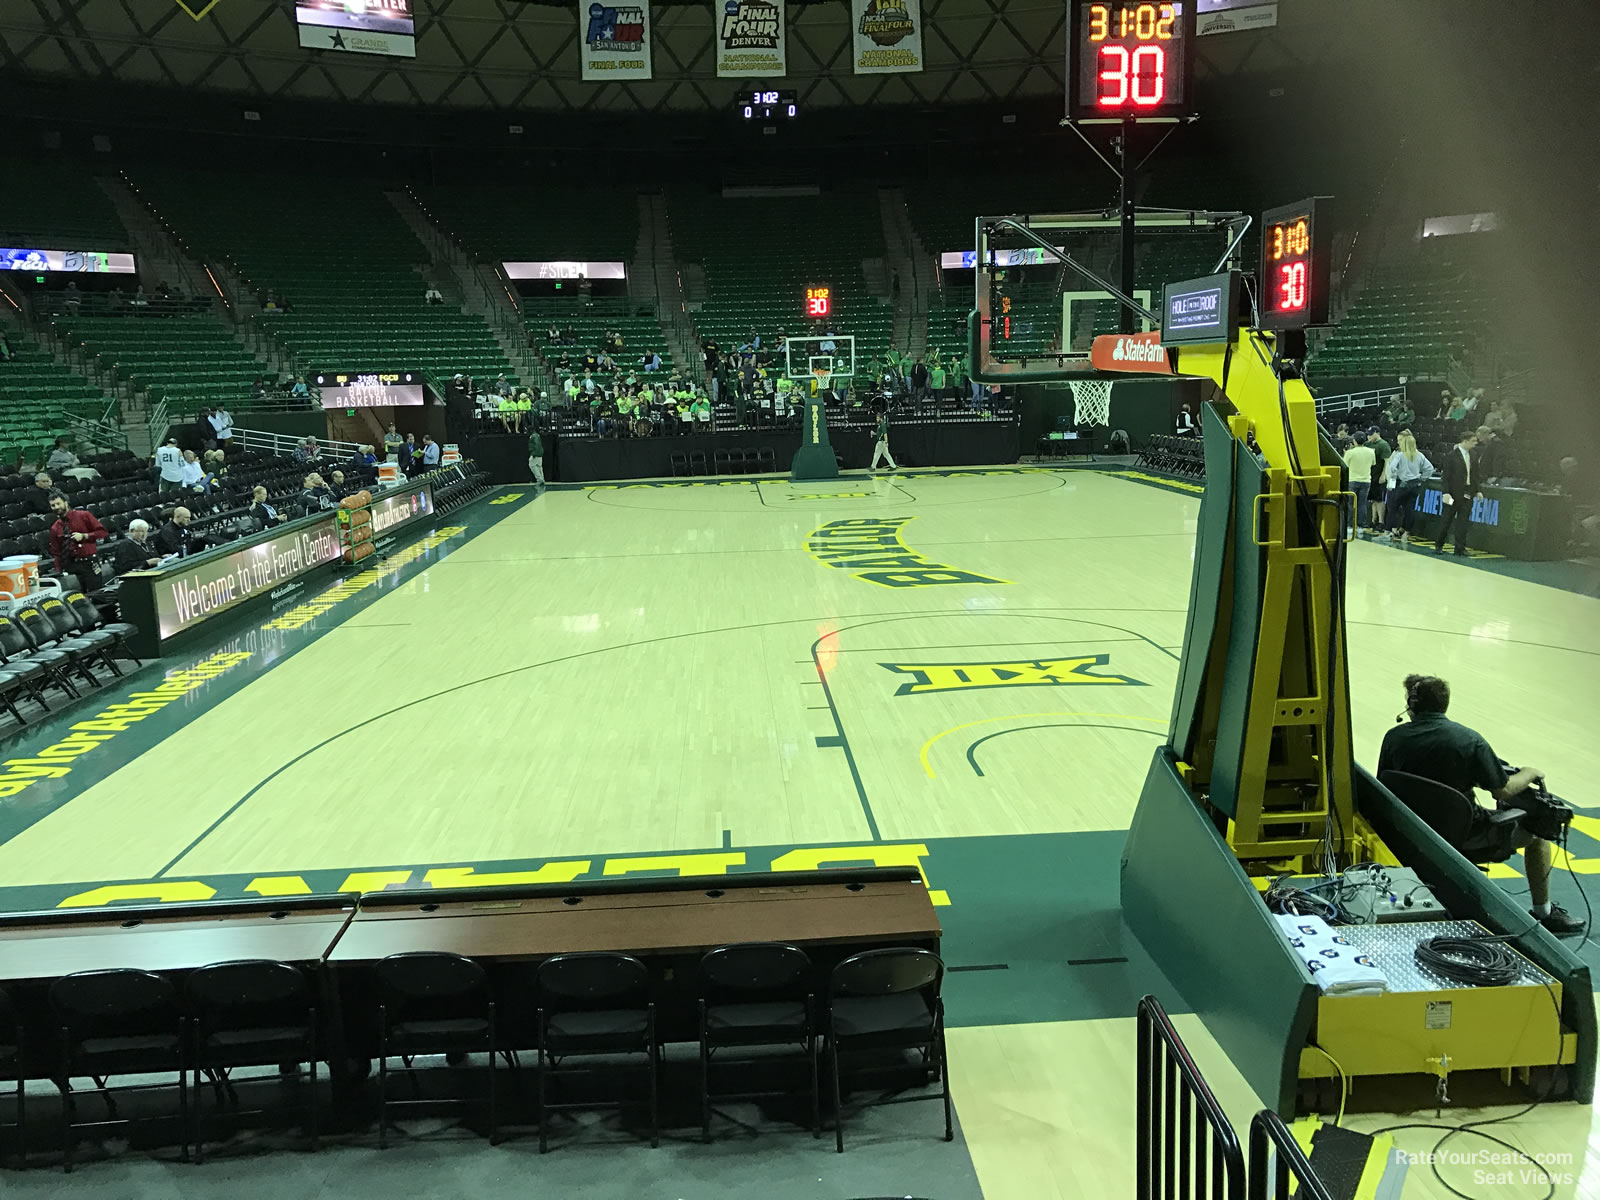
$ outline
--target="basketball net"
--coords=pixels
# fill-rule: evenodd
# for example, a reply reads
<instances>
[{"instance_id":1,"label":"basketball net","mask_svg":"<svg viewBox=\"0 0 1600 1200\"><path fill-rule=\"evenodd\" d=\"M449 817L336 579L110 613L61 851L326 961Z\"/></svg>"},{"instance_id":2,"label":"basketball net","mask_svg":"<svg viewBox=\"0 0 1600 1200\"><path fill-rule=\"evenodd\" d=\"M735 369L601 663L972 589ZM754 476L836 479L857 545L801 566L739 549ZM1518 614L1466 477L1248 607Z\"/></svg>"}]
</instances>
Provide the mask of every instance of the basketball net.
<instances>
[{"instance_id":1,"label":"basketball net","mask_svg":"<svg viewBox=\"0 0 1600 1200\"><path fill-rule=\"evenodd\" d=\"M1114 380L1096 379L1076 379L1070 385L1075 404L1075 424L1106 426L1109 422L1109 401Z\"/></svg>"},{"instance_id":2,"label":"basketball net","mask_svg":"<svg viewBox=\"0 0 1600 1200\"><path fill-rule=\"evenodd\" d=\"M812 390L812 396L821 395L827 392L831 383L832 371L824 368L813 368L811 373L813 377Z\"/></svg>"}]
</instances>

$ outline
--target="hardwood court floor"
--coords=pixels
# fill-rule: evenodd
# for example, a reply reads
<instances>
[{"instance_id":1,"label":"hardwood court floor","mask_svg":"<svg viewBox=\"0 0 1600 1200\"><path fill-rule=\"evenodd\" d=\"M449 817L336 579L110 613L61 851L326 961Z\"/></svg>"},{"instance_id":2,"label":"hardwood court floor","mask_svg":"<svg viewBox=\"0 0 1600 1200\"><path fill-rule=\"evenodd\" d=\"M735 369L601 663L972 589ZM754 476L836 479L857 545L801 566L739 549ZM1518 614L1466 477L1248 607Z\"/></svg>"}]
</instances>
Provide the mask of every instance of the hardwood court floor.
<instances>
[{"instance_id":1,"label":"hardwood court floor","mask_svg":"<svg viewBox=\"0 0 1600 1200\"><path fill-rule=\"evenodd\" d=\"M947 957L978 973L952 976L952 1047L958 1107L986 1195L1017 1197L1122 1193L1131 1151L1131 999L1160 980L1135 948L1119 947L1115 860L1151 754L1166 728L1187 606L1198 498L1093 470L1020 470L846 478L821 484L741 480L563 489L483 512L499 517L440 557L423 560L349 615L336 608L242 687L201 690L179 719L131 735L148 741L0 845L3 886L68 894L104 881L164 880L269 893L337 886L355 872L366 887L520 867L516 878L563 879L659 868L708 870L885 858L924 865L948 930ZM1600 872L1599 772L1600 601L1426 556L1356 543L1350 550L1347 607L1357 756L1369 765L1401 705L1400 678L1417 669L1451 680L1454 715L1484 731L1504 756L1545 767L1555 786L1587 811L1573 840L1577 872ZM1582 1162L1590 1115L1570 1108L1540 1110L1516 1127L1543 1130ZM1191 1021L1201 1058L1215 1049Z\"/></svg>"}]
</instances>

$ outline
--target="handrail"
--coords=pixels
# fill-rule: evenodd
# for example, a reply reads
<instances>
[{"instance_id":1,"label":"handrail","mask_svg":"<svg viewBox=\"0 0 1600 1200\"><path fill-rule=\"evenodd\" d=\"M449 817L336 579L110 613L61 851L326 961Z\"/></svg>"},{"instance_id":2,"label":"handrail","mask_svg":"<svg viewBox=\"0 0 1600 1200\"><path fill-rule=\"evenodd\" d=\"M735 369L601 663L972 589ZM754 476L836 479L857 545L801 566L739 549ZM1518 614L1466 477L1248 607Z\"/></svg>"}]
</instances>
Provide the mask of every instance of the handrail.
<instances>
[{"instance_id":1,"label":"handrail","mask_svg":"<svg viewBox=\"0 0 1600 1200\"><path fill-rule=\"evenodd\" d=\"M1392 399L1406 400L1407 390L1404 385L1363 391L1316 397L1315 410L1318 416L1335 415L1377 405L1382 408Z\"/></svg>"},{"instance_id":2,"label":"handrail","mask_svg":"<svg viewBox=\"0 0 1600 1200\"><path fill-rule=\"evenodd\" d=\"M150 406L146 429L152 451L161 444L161 439L170 425L170 412L168 400L160 399Z\"/></svg>"},{"instance_id":3,"label":"handrail","mask_svg":"<svg viewBox=\"0 0 1600 1200\"><path fill-rule=\"evenodd\" d=\"M1313 1169L1293 1134L1276 1112L1265 1108L1252 1119L1249 1135L1249 1183L1248 1200L1302 1200L1333 1200L1332 1195ZM1274 1184L1269 1188L1269 1174Z\"/></svg>"},{"instance_id":4,"label":"handrail","mask_svg":"<svg viewBox=\"0 0 1600 1200\"><path fill-rule=\"evenodd\" d=\"M281 456L291 455L305 440L304 436L243 428L235 426L233 430L233 439L235 444L247 450L260 449ZM361 444L317 437L317 443L324 453L332 451L334 459L351 457L361 449Z\"/></svg>"},{"instance_id":5,"label":"handrail","mask_svg":"<svg viewBox=\"0 0 1600 1200\"><path fill-rule=\"evenodd\" d=\"M1245 1163L1236 1133L1158 1000L1148 994L1140 1000L1137 1011L1136 1142L1136 1200L1155 1200L1176 1194L1200 1200L1245 1200Z\"/></svg>"},{"instance_id":6,"label":"handrail","mask_svg":"<svg viewBox=\"0 0 1600 1200\"><path fill-rule=\"evenodd\" d=\"M67 428L77 437L88 443L104 448L125 450L129 447L126 436L118 425L108 420L87 418L63 409L59 415Z\"/></svg>"}]
</instances>

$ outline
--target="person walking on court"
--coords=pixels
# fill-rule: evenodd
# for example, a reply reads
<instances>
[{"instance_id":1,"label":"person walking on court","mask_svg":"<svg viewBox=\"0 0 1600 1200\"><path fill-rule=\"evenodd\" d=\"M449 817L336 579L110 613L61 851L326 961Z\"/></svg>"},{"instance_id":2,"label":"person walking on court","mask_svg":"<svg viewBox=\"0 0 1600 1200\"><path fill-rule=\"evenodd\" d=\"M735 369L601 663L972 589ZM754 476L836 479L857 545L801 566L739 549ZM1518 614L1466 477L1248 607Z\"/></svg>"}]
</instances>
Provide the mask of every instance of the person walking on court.
<instances>
[{"instance_id":1,"label":"person walking on court","mask_svg":"<svg viewBox=\"0 0 1600 1200\"><path fill-rule=\"evenodd\" d=\"M528 464L534 483L541 488L546 485L543 460L544 450L542 439L539 429L535 426L530 430L528 444Z\"/></svg>"},{"instance_id":2,"label":"person walking on court","mask_svg":"<svg viewBox=\"0 0 1600 1200\"><path fill-rule=\"evenodd\" d=\"M877 471L880 460L886 460L891 471L899 470L897 464L889 450L888 435L888 422L887 411L879 415L875 431L875 449L869 470Z\"/></svg>"},{"instance_id":3,"label":"person walking on court","mask_svg":"<svg viewBox=\"0 0 1600 1200\"><path fill-rule=\"evenodd\" d=\"M1454 527L1454 555L1465 556L1474 490L1473 451L1477 444L1477 432L1470 430L1462 433L1457 444L1441 464L1442 493L1434 554L1442 554L1447 536Z\"/></svg>"},{"instance_id":4,"label":"person walking on court","mask_svg":"<svg viewBox=\"0 0 1600 1200\"><path fill-rule=\"evenodd\" d=\"M1418 448L1414 436L1408 431L1402 431L1397 437L1396 448L1387 461L1385 480L1386 488L1385 512L1389 527L1384 536L1392 539L1396 528L1400 530L1401 547L1408 546L1415 515L1416 500L1424 481L1432 475L1434 466Z\"/></svg>"}]
</instances>

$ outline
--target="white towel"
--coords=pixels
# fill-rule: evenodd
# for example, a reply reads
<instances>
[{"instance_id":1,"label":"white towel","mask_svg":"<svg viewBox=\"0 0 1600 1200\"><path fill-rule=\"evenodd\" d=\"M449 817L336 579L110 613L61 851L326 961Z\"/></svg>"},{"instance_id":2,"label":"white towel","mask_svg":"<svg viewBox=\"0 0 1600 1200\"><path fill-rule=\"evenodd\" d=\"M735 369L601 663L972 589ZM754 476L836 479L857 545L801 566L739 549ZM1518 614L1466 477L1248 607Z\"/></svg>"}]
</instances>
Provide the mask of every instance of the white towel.
<instances>
[{"instance_id":1,"label":"white towel","mask_svg":"<svg viewBox=\"0 0 1600 1200\"><path fill-rule=\"evenodd\" d=\"M1277 914L1275 919L1291 947L1301 958L1324 993L1331 995L1375 995L1388 991L1388 978L1370 957L1361 952L1320 917Z\"/></svg>"}]
</instances>

